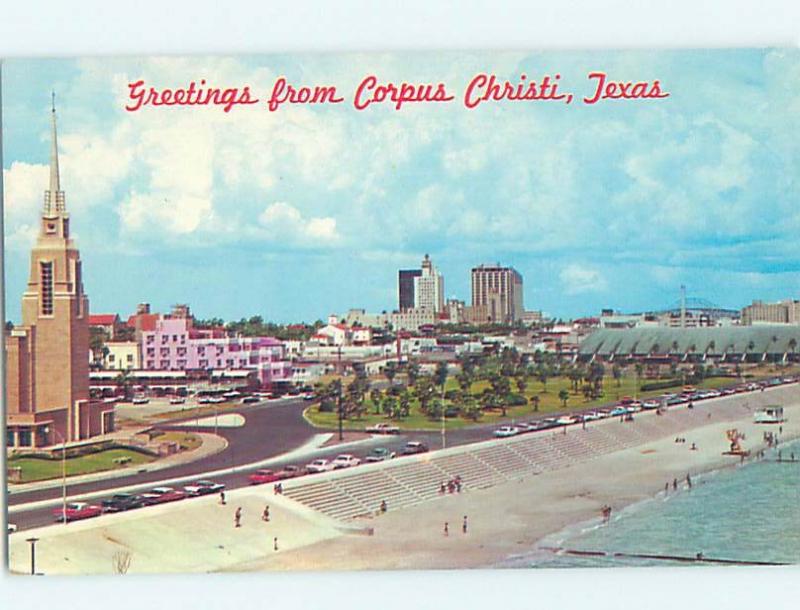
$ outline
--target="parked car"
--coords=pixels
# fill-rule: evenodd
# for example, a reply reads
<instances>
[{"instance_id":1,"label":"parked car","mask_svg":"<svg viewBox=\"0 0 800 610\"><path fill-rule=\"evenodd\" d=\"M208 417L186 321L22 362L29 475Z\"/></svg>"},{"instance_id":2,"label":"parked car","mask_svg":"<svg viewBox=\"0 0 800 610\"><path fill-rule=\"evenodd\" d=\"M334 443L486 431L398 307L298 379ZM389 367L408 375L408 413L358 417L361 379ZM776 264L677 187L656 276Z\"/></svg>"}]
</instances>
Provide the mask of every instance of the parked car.
<instances>
[{"instance_id":1,"label":"parked car","mask_svg":"<svg viewBox=\"0 0 800 610\"><path fill-rule=\"evenodd\" d=\"M517 435L520 433L520 429L515 426L503 426L494 431L493 435L496 437L501 438L509 437Z\"/></svg>"},{"instance_id":2,"label":"parked car","mask_svg":"<svg viewBox=\"0 0 800 610\"><path fill-rule=\"evenodd\" d=\"M225 489L225 485L208 480L199 480L192 484L188 485L183 488L186 493L193 497L221 492Z\"/></svg>"},{"instance_id":3,"label":"parked car","mask_svg":"<svg viewBox=\"0 0 800 610\"><path fill-rule=\"evenodd\" d=\"M357 458L351 454L339 454L332 462L335 469L345 468L360 465L361 461L359 458Z\"/></svg>"},{"instance_id":4,"label":"parked car","mask_svg":"<svg viewBox=\"0 0 800 610\"><path fill-rule=\"evenodd\" d=\"M304 401L313 401L315 398L315 394L312 392L307 392L309 393L305 393L302 397Z\"/></svg>"},{"instance_id":5,"label":"parked car","mask_svg":"<svg viewBox=\"0 0 800 610\"><path fill-rule=\"evenodd\" d=\"M555 421L559 425L570 425L576 423L578 421L576 417L570 416L562 416Z\"/></svg>"},{"instance_id":6,"label":"parked car","mask_svg":"<svg viewBox=\"0 0 800 610\"><path fill-rule=\"evenodd\" d=\"M241 403L244 404L256 403L260 401L261 400L258 396L252 395L250 396L246 396L241 399Z\"/></svg>"},{"instance_id":7,"label":"parked car","mask_svg":"<svg viewBox=\"0 0 800 610\"><path fill-rule=\"evenodd\" d=\"M610 412L610 416L614 417L623 415L627 413L627 408L623 407L616 407Z\"/></svg>"},{"instance_id":8,"label":"parked car","mask_svg":"<svg viewBox=\"0 0 800 610\"><path fill-rule=\"evenodd\" d=\"M11 534L17 531L17 525L13 523L8 523L7 526L7 534Z\"/></svg>"},{"instance_id":9,"label":"parked car","mask_svg":"<svg viewBox=\"0 0 800 610\"><path fill-rule=\"evenodd\" d=\"M415 441L407 442L403 450L403 455L410 455L428 452L429 448L423 443Z\"/></svg>"},{"instance_id":10,"label":"parked car","mask_svg":"<svg viewBox=\"0 0 800 610\"><path fill-rule=\"evenodd\" d=\"M217 404L224 403L227 399L222 396L213 396L208 398L208 403L213 404Z\"/></svg>"},{"instance_id":11,"label":"parked car","mask_svg":"<svg viewBox=\"0 0 800 610\"><path fill-rule=\"evenodd\" d=\"M530 432L535 430L536 428L530 424L523 422L515 424L518 429L519 429L520 433L525 433Z\"/></svg>"},{"instance_id":12,"label":"parked car","mask_svg":"<svg viewBox=\"0 0 800 610\"><path fill-rule=\"evenodd\" d=\"M320 473L334 470L335 466L331 461L326 459L321 458L312 461L304 467L308 473Z\"/></svg>"},{"instance_id":13,"label":"parked car","mask_svg":"<svg viewBox=\"0 0 800 610\"><path fill-rule=\"evenodd\" d=\"M398 426L391 425L387 423L378 423L374 425L366 427L365 430L367 433L378 434L398 434L400 430Z\"/></svg>"},{"instance_id":14,"label":"parked car","mask_svg":"<svg viewBox=\"0 0 800 610\"><path fill-rule=\"evenodd\" d=\"M149 491L142 494L145 505L149 505L160 504L168 502L180 500L186 498L186 494L183 490L178 490L168 487L156 487Z\"/></svg>"},{"instance_id":15,"label":"parked car","mask_svg":"<svg viewBox=\"0 0 800 610\"><path fill-rule=\"evenodd\" d=\"M71 502L66 505L66 508L62 507L57 508L52 511L56 521L71 521L99 516L103 511L101 506L84 502Z\"/></svg>"},{"instance_id":16,"label":"parked car","mask_svg":"<svg viewBox=\"0 0 800 610\"><path fill-rule=\"evenodd\" d=\"M148 398L144 396L137 396L132 399L132 404L145 404L149 403L149 398Z\"/></svg>"},{"instance_id":17,"label":"parked car","mask_svg":"<svg viewBox=\"0 0 800 610\"><path fill-rule=\"evenodd\" d=\"M276 473L271 470L267 469L259 469L254 472L248 476L248 480L251 485L259 484L263 484L280 480Z\"/></svg>"},{"instance_id":18,"label":"parked car","mask_svg":"<svg viewBox=\"0 0 800 610\"><path fill-rule=\"evenodd\" d=\"M366 456L365 461L369 463L380 462L388 460L396 457L396 453L385 448L379 447L375 448Z\"/></svg>"},{"instance_id":19,"label":"parked car","mask_svg":"<svg viewBox=\"0 0 800 610\"><path fill-rule=\"evenodd\" d=\"M593 421L601 419L601 415L597 412L591 411L593 412L588 412L583 414L583 420L586 421Z\"/></svg>"},{"instance_id":20,"label":"parked car","mask_svg":"<svg viewBox=\"0 0 800 610\"><path fill-rule=\"evenodd\" d=\"M103 512L111 513L125 511L143 507L145 504L145 499L140 495L128 493L119 493L113 495L111 498L103 500L101 504Z\"/></svg>"},{"instance_id":21,"label":"parked car","mask_svg":"<svg viewBox=\"0 0 800 610\"><path fill-rule=\"evenodd\" d=\"M186 400L184 397L171 397L169 400L169 404L175 405L180 404L185 404Z\"/></svg>"},{"instance_id":22,"label":"parked car","mask_svg":"<svg viewBox=\"0 0 800 610\"><path fill-rule=\"evenodd\" d=\"M301 469L297 466L293 465L287 465L282 469L274 474L279 480L291 478L302 475L303 473Z\"/></svg>"},{"instance_id":23,"label":"parked car","mask_svg":"<svg viewBox=\"0 0 800 610\"><path fill-rule=\"evenodd\" d=\"M647 400L642 403L643 410L644 409L655 409L659 408L660 404L659 401L655 400Z\"/></svg>"},{"instance_id":24,"label":"parked car","mask_svg":"<svg viewBox=\"0 0 800 610\"><path fill-rule=\"evenodd\" d=\"M200 404L208 404L210 401L210 397L206 396L199 396L197 399L197 403Z\"/></svg>"}]
</instances>

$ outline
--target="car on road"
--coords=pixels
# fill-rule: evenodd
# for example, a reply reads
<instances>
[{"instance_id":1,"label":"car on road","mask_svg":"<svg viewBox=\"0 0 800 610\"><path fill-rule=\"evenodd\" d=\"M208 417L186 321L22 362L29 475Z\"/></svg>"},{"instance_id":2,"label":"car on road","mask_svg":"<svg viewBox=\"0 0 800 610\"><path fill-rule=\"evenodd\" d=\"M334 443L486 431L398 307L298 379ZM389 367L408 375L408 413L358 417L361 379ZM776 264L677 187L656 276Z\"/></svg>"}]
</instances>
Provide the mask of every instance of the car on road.
<instances>
[{"instance_id":1,"label":"car on road","mask_svg":"<svg viewBox=\"0 0 800 610\"><path fill-rule=\"evenodd\" d=\"M225 484L218 483L208 480L199 480L192 484L184 486L183 490L189 495L194 497L204 495L222 492L225 488Z\"/></svg>"},{"instance_id":2,"label":"car on road","mask_svg":"<svg viewBox=\"0 0 800 610\"><path fill-rule=\"evenodd\" d=\"M578 422L578 418L571 416L562 416L555 421L559 425L569 425L574 424Z\"/></svg>"},{"instance_id":3,"label":"car on road","mask_svg":"<svg viewBox=\"0 0 800 610\"><path fill-rule=\"evenodd\" d=\"M520 433L520 429L515 426L502 426L494 431L493 435L498 438L504 438L518 435Z\"/></svg>"},{"instance_id":4,"label":"car on road","mask_svg":"<svg viewBox=\"0 0 800 610\"><path fill-rule=\"evenodd\" d=\"M145 404L149 403L149 399L145 396L137 396L132 399L132 404Z\"/></svg>"},{"instance_id":5,"label":"car on road","mask_svg":"<svg viewBox=\"0 0 800 610\"><path fill-rule=\"evenodd\" d=\"M104 509L101 506L84 502L72 502L67 504L65 508L61 507L53 509L52 513L57 521L71 521L94 517L101 515Z\"/></svg>"},{"instance_id":6,"label":"car on road","mask_svg":"<svg viewBox=\"0 0 800 610\"><path fill-rule=\"evenodd\" d=\"M403 455L410 455L424 453L429 451L429 448L424 443L415 441L408 441L403 450Z\"/></svg>"},{"instance_id":7,"label":"car on road","mask_svg":"<svg viewBox=\"0 0 800 610\"><path fill-rule=\"evenodd\" d=\"M382 447L375 448L366 456L365 461L371 463L386 461L392 459L396 457L396 452L387 449Z\"/></svg>"},{"instance_id":8,"label":"car on road","mask_svg":"<svg viewBox=\"0 0 800 610\"><path fill-rule=\"evenodd\" d=\"M610 416L613 417L624 415L627 413L627 408L623 407L616 407L610 412Z\"/></svg>"},{"instance_id":9,"label":"car on road","mask_svg":"<svg viewBox=\"0 0 800 610\"><path fill-rule=\"evenodd\" d=\"M366 427L365 430L367 433L378 434L398 434L400 430L398 426L391 425L387 423L378 423L374 425Z\"/></svg>"},{"instance_id":10,"label":"car on road","mask_svg":"<svg viewBox=\"0 0 800 610\"><path fill-rule=\"evenodd\" d=\"M305 393L302 397L304 401L311 401L315 400L316 397L314 393L308 392L310 393Z\"/></svg>"},{"instance_id":11,"label":"car on road","mask_svg":"<svg viewBox=\"0 0 800 610\"><path fill-rule=\"evenodd\" d=\"M597 412L593 411L582 414L584 415L583 416L583 421L595 421L601 419L602 416Z\"/></svg>"},{"instance_id":12,"label":"car on road","mask_svg":"<svg viewBox=\"0 0 800 610\"><path fill-rule=\"evenodd\" d=\"M169 404L173 405L184 404L186 403L186 398L184 397L179 397L175 396L177 397L171 397L169 400Z\"/></svg>"},{"instance_id":13,"label":"car on road","mask_svg":"<svg viewBox=\"0 0 800 610\"><path fill-rule=\"evenodd\" d=\"M357 466L361 464L361 460L351 454L339 454L332 462L335 469L346 468L354 466Z\"/></svg>"},{"instance_id":14,"label":"car on road","mask_svg":"<svg viewBox=\"0 0 800 610\"><path fill-rule=\"evenodd\" d=\"M210 404L218 404L226 402L226 398L222 396L211 396L213 397L209 397L208 402Z\"/></svg>"},{"instance_id":15,"label":"car on road","mask_svg":"<svg viewBox=\"0 0 800 610\"><path fill-rule=\"evenodd\" d=\"M260 401L261 400L258 396L252 395L250 396L246 396L241 399L241 403L244 404L256 403Z\"/></svg>"},{"instance_id":16,"label":"car on road","mask_svg":"<svg viewBox=\"0 0 800 610\"><path fill-rule=\"evenodd\" d=\"M269 469L259 469L254 472L248 476L248 480L251 485L263 484L280 480L276 473Z\"/></svg>"},{"instance_id":17,"label":"car on road","mask_svg":"<svg viewBox=\"0 0 800 610\"><path fill-rule=\"evenodd\" d=\"M334 464L330 460L321 458L314 460L305 466L306 472L311 473L320 473L334 470L335 468Z\"/></svg>"},{"instance_id":18,"label":"car on road","mask_svg":"<svg viewBox=\"0 0 800 610\"><path fill-rule=\"evenodd\" d=\"M149 491L142 494L145 505L152 505L165 503L180 500L185 498L186 494L184 491L175 489L170 487L156 487Z\"/></svg>"},{"instance_id":19,"label":"car on road","mask_svg":"<svg viewBox=\"0 0 800 610\"><path fill-rule=\"evenodd\" d=\"M17 531L17 525L12 523L8 523L7 526L7 534L11 534Z\"/></svg>"},{"instance_id":20,"label":"car on road","mask_svg":"<svg viewBox=\"0 0 800 610\"><path fill-rule=\"evenodd\" d=\"M140 495L128 493L119 493L114 495L110 498L101 501L102 511L108 513L118 512L140 508L145 505L145 499Z\"/></svg>"},{"instance_id":21,"label":"car on road","mask_svg":"<svg viewBox=\"0 0 800 610\"><path fill-rule=\"evenodd\" d=\"M515 425L519 430L521 434L534 431L537 428L529 423L521 422L516 424Z\"/></svg>"},{"instance_id":22,"label":"car on road","mask_svg":"<svg viewBox=\"0 0 800 610\"><path fill-rule=\"evenodd\" d=\"M660 407L660 402L656 400L647 400L642 403L643 410L644 409L656 409Z\"/></svg>"},{"instance_id":23,"label":"car on road","mask_svg":"<svg viewBox=\"0 0 800 610\"><path fill-rule=\"evenodd\" d=\"M302 468L294 465L287 465L282 469L275 473L276 477L280 480L297 477L303 474Z\"/></svg>"}]
</instances>

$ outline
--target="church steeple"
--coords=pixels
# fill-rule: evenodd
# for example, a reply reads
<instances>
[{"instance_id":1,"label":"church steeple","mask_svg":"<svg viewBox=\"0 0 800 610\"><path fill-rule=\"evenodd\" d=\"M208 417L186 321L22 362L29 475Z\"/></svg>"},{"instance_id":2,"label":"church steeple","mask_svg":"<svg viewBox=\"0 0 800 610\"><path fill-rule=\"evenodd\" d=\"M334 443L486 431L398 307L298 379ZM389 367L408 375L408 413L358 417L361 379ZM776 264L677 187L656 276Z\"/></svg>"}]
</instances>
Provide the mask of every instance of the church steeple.
<instances>
[{"instance_id":1,"label":"church steeple","mask_svg":"<svg viewBox=\"0 0 800 610\"><path fill-rule=\"evenodd\" d=\"M62 215L66 212L64 192L61 189L58 156L57 129L55 103L55 92L52 92L51 121L51 141L50 164L50 175L49 188L45 194L43 215L46 217L51 217Z\"/></svg>"}]
</instances>

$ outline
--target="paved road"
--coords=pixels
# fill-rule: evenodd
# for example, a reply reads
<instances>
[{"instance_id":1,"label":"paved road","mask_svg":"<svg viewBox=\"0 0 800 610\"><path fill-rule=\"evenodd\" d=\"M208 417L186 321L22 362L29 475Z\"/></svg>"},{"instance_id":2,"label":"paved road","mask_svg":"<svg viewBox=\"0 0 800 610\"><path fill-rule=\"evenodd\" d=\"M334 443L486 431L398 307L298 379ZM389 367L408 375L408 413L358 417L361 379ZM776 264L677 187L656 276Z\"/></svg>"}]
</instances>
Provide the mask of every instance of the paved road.
<instances>
[{"instance_id":1,"label":"paved road","mask_svg":"<svg viewBox=\"0 0 800 610\"><path fill-rule=\"evenodd\" d=\"M241 427L219 428L217 433L228 440L228 447L219 453L194 461L159 470L109 479L68 485L67 494L73 499L77 496L96 496L106 490L130 486L140 492L151 488L155 482L170 479L180 479L184 482L195 480L203 473L246 465L286 453L308 442L317 434L325 431L310 426L301 415L309 403L299 399L291 399L278 404L265 403L243 406L235 411L245 416L247 424ZM442 441L441 432L414 432L388 436L358 450L346 450L363 458L373 446L382 446L399 453L409 440L423 441L432 449L441 448ZM46 507L13 513L10 519L21 530L53 523L53 505ZM459 445L489 439L495 424L450 431L446 434L447 446ZM61 487L10 494L9 506L52 500L56 501L61 498ZM253 470L248 468L238 472L215 476L214 480L225 484L228 490L248 485L247 476ZM209 432L209 427L196 428L190 425L174 426L179 420L156 426L159 428ZM335 446L319 452L319 457L333 458L344 450ZM270 467L277 468L292 464L303 466L305 462L283 460ZM181 421L191 424L195 417Z\"/></svg>"}]
</instances>

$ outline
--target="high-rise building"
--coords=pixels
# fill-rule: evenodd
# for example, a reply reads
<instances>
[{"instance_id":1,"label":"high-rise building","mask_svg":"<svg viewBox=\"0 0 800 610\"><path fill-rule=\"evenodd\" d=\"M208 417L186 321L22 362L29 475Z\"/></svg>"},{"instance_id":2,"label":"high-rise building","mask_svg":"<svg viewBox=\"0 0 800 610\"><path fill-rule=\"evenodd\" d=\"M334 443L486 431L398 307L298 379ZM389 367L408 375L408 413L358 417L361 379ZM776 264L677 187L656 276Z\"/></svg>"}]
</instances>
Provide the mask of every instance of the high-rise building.
<instances>
[{"instance_id":1,"label":"high-rise building","mask_svg":"<svg viewBox=\"0 0 800 610\"><path fill-rule=\"evenodd\" d=\"M49 188L45 193L38 238L31 252L29 281L22 298L22 325L12 329L6 336L7 378L6 396L7 412L7 447L34 447L81 439L113 431L113 405L89 400L89 303L83 287L80 253L70 235L69 216L60 183L55 110L53 105Z\"/></svg>"},{"instance_id":2,"label":"high-rise building","mask_svg":"<svg viewBox=\"0 0 800 610\"><path fill-rule=\"evenodd\" d=\"M521 320L524 313L523 296L523 283L522 276L514 269L510 267L502 267L498 265L481 265L472 269L472 311L482 312L486 322L511 324Z\"/></svg>"},{"instance_id":3,"label":"high-rise building","mask_svg":"<svg viewBox=\"0 0 800 610\"><path fill-rule=\"evenodd\" d=\"M398 309L402 311L413 308L415 301L415 296L414 283L415 279L423 274L421 269L410 269L408 270L399 270L398 279Z\"/></svg>"},{"instance_id":4,"label":"high-rise building","mask_svg":"<svg viewBox=\"0 0 800 610\"><path fill-rule=\"evenodd\" d=\"M428 254L425 255L421 265L421 274L414 278L414 307L420 309L429 309L436 313L441 313L444 309L444 279L442 275L436 271Z\"/></svg>"}]
</instances>

